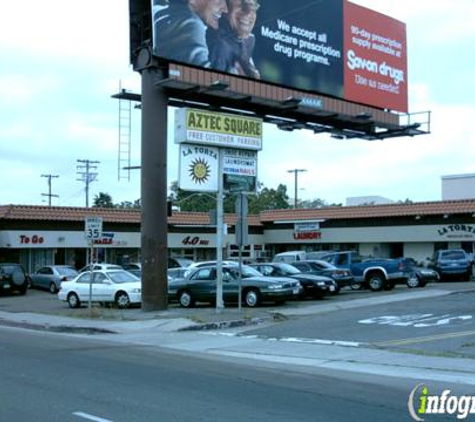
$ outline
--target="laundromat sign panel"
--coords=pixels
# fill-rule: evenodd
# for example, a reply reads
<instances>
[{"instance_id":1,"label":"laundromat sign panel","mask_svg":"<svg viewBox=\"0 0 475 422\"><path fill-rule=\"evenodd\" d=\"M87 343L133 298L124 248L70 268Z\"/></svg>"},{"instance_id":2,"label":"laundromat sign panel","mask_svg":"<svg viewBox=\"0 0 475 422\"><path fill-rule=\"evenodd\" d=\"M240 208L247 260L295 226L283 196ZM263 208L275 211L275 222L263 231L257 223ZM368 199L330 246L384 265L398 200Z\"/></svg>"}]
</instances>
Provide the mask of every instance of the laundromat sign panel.
<instances>
[{"instance_id":1,"label":"laundromat sign panel","mask_svg":"<svg viewBox=\"0 0 475 422\"><path fill-rule=\"evenodd\" d=\"M263 120L258 118L228 114L210 112L206 111L187 108L180 108L175 113L175 143L189 143L207 145L218 147L226 147L255 150L257 151L262 149L262 138Z\"/></svg>"}]
</instances>

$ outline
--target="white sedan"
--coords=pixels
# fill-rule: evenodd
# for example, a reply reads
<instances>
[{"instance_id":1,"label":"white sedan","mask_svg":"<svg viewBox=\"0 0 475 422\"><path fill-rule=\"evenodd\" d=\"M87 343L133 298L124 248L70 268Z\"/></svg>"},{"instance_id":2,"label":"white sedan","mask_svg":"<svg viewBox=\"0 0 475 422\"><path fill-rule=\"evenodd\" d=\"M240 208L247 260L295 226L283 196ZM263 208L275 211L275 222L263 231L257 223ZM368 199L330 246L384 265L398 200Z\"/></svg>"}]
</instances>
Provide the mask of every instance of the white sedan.
<instances>
[{"instance_id":1,"label":"white sedan","mask_svg":"<svg viewBox=\"0 0 475 422\"><path fill-rule=\"evenodd\" d=\"M80 274L72 280L68 282L62 282L60 290L58 294L58 300L67 301L71 308L79 308L83 302L88 303L91 291L91 301L97 302L110 303L114 303L120 308L126 308L132 304L141 304L141 280L137 277L129 272L124 270L97 270L92 272L92 284L91 281L91 272L85 272Z\"/></svg>"}]
</instances>

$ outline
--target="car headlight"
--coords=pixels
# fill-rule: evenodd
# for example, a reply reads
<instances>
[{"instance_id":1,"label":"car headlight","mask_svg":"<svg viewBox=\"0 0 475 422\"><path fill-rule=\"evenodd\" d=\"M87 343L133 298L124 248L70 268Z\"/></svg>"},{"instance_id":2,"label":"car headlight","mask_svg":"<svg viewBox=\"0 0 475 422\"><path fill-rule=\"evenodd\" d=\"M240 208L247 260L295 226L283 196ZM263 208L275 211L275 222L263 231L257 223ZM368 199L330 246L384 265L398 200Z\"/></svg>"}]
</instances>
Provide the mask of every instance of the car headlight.
<instances>
[{"instance_id":1,"label":"car headlight","mask_svg":"<svg viewBox=\"0 0 475 422\"><path fill-rule=\"evenodd\" d=\"M283 285L281 284L271 284L273 285L269 285L269 289L272 290L282 289L283 287Z\"/></svg>"},{"instance_id":2,"label":"car headlight","mask_svg":"<svg viewBox=\"0 0 475 422\"><path fill-rule=\"evenodd\" d=\"M321 287L325 286L325 282L317 282L317 285Z\"/></svg>"},{"instance_id":3,"label":"car headlight","mask_svg":"<svg viewBox=\"0 0 475 422\"><path fill-rule=\"evenodd\" d=\"M135 288L130 292L135 293L141 293L141 289L139 288Z\"/></svg>"}]
</instances>

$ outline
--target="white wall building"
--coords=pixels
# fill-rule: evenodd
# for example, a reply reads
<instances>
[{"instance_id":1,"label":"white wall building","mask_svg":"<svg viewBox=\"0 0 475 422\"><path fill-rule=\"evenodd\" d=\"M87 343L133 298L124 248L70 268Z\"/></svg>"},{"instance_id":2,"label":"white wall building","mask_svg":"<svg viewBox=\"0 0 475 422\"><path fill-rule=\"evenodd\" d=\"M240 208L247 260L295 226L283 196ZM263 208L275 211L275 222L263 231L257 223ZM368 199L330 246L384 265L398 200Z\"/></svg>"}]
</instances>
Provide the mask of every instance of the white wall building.
<instances>
[{"instance_id":1,"label":"white wall building","mask_svg":"<svg viewBox=\"0 0 475 422\"><path fill-rule=\"evenodd\" d=\"M447 175L441 177L442 181L442 200L449 200L470 199L475 198L475 174L462 174L460 175Z\"/></svg>"}]
</instances>

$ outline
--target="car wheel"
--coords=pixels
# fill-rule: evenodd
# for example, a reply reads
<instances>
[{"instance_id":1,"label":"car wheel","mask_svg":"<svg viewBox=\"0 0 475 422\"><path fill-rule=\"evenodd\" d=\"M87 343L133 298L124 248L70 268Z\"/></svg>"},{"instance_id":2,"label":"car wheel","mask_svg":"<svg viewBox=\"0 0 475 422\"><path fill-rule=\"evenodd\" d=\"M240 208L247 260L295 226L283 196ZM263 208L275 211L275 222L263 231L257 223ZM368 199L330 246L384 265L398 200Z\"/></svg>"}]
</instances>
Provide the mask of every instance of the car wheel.
<instances>
[{"instance_id":1,"label":"car wheel","mask_svg":"<svg viewBox=\"0 0 475 422\"><path fill-rule=\"evenodd\" d=\"M185 308L190 308L194 306L194 299L191 294L190 292L185 290L179 293L179 305Z\"/></svg>"},{"instance_id":2,"label":"car wheel","mask_svg":"<svg viewBox=\"0 0 475 422\"><path fill-rule=\"evenodd\" d=\"M49 292L53 294L57 293L58 291L58 289L55 283L53 282L51 282L49 288Z\"/></svg>"},{"instance_id":3,"label":"car wheel","mask_svg":"<svg viewBox=\"0 0 475 422\"><path fill-rule=\"evenodd\" d=\"M253 289L248 289L244 294L244 298L245 304L249 307L254 307L258 306L261 300L261 296L259 291L257 289L251 288Z\"/></svg>"},{"instance_id":4,"label":"car wheel","mask_svg":"<svg viewBox=\"0 0 475 422\"><path fill-rule=\"evenodd\" d=\"M352 282L350 285L351 290L356 290L354 291L361 290L363 289L363 283Z\"/></svg>"},{"instance_id":5,"label":"car wheel","mask_svg":"<svg viewBox=\"0 0 475 422\"><path fill-rule=\"evenodd\" d=\"M118 292L115 297L115 302L119 309L124 309L130 306L130 299L127 293L122 291L120 292Z\"/></svg>"},{"instance_id":6,"label":"car wheel","mask_svg":"<svg viewBox=\"0 0 475 422\"><path fill-rule=\"evenodd\" d=\"M409 288L416 288L420 286L420 280L416 273L411 273L407 279L406 284Z\"/></svg>"},{"instance_id":7,"label":"car wheel","mask_svg":"<svg viewBox=\"0 0 475 422\"><path fill-rule=\"evenodd\" d=\"M386 284L386 281L382 273L376 272L372 272L368 277L367 281L369 286L372 291L380 291L384 289Z\"/></svg>"},{"instance_id":8,"label":"car wheel","mask_svg":"<svg viewBox=\"0 0 475 422\"><path fill-rule=\"evenodd\" d=\"M79 298L76 293L70 293L67 298L67 301L71 309L72 308L76 308L80 307L81 302L80 302Z\"/></svg>"},{"instance_id":9,"label":"car wheel","mask_svg":"<svg viewBox=\"0 0 475 422\"><path fill-rule=\"evenodd\" d=\"M18 290L19 294L21 295L25 295L27 291L28 285L27 287L27 283L25 283L25 284L19 287Z\"/></svg>"}]
</instances>

